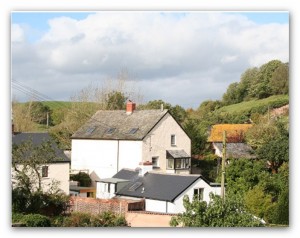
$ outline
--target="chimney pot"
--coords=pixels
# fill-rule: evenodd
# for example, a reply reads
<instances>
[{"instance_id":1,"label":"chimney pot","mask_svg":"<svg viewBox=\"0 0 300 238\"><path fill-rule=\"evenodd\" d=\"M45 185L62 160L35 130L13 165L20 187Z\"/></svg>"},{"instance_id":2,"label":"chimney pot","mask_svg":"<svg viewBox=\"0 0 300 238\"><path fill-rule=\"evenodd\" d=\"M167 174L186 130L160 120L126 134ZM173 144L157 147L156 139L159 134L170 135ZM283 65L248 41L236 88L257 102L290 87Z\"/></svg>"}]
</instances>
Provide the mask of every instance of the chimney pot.
<instances>
[{"instance_id":1,"label":"chimney pot","mask_svg":"<svg viewBox=\"0 0 300 238\"><path fill-rule=\"evenodd\" d=\"M129 100L126 105L126 113L128 114L132 114L134 111L136 107L136 104L134 103L130 100Z\"/></svg>"}]
</instances>

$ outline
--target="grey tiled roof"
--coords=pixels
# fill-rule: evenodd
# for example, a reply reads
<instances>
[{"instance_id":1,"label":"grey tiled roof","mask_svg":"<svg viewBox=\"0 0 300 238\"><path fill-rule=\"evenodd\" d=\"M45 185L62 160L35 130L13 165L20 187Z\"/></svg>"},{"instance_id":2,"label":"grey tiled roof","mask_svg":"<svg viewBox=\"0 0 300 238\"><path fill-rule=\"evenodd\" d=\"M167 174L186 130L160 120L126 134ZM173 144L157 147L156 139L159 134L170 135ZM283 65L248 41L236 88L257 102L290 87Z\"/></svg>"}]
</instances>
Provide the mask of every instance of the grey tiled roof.
<instances>
[{"instance_id":1,"label":"grey tiled roof","mask_svg":"<svg viewBox=\"0 0 300 238\"><path fill-rule=\"evenodd\" d=\"M59 149L57 145L48 133L17 133L12 135L12 144L18 145L26 141L31 140L33 144L33 146L40 146L43 142L47 141L51 141L52 143L52 147L54 150L57 158L55 162L70 162L70 159L64 154L63 150Z\"/></svg>"},{"instance_id":2,"label":"grey tiled roof","mask_svg":"<svg viewBox=\"0 0 300 238\"><path fill-rule=\"evenodd\" d=\"M142 140L159 121L167 114L168 110L135 110L132 114L128 114L123 110L108 110L104 111L100 110L95 113L81 128L72 135L71 139L110 139L114 140L118 139L123 140Z\"/></svg>"},{"instance_id":3,"label":"grey tiled roof","mask_svg":"<svg viewBox=\"0 0 300 238\"><path fill-rule=\"evenodd\" d=\"M175 159L176 158L190 158L190 156L183 150L167 150L167 152L171 157Z\"/></svg>"},{"instance_id":4,"label":"grey tiled roof","mask_svg":"<svg viewBox=\"0 0 300 238\"><path fill-rule=\"evenodd\" d=\"M229 158L247 158L251 159L252 158L256 158L256 156L253 149L248 145L244 143L226 143L226 157ZM218 148L221 152L223 148L223 144L221 143L214 143L214 146Z\"/></svg>"},{"instance_id":5,"label":"grey tiled roof","mask_svg":"<svg viewBox=\"0 0 300 238\"><path fill-rule=\"evenodd\" d=\"M121 170L111 178L115 178L122 179L132 181L137 179L139 174L139 171L127 169L123 169Z\"/></svg>"},{"instance_id":6,"label":"grey tiled roof","mask_svg":"<svg viewBox=\"0 0 300 238\"><path fill-rule=\"evenodd\" d=\"M117 195L151 199L165 201L173 201L183 192L197 180L203 176L199 175L185 175L165 174L153 173L149 172L142 176L138 176L135 180L131 182L118 192L117 191Z\"/></svg>"}]
</instances>

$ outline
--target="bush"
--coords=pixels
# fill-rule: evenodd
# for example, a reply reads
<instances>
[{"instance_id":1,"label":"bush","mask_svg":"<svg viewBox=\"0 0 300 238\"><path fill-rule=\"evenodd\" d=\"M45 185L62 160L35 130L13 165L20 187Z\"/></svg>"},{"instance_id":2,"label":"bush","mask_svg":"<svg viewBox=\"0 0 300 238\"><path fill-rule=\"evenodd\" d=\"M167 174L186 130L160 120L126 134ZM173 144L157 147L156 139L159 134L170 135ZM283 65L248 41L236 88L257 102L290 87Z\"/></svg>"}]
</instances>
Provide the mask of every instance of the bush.
<instances>
[{"instance_id":1,"label":"bush","mask_svg":"<svg viewBox=\"0 0 300 238\"><path fill-rule=\"evenodd\" d=\"M91 215L86 213L76 212L74 212L69 216L65 218L63 223L63 227L89 227L90 225L90 219Z\"/></svg>"},{"instance_id":2,"label":"bush","mask_svg":"<svg viewBox=\"0 0 300 238\"><path fill-rule=\"evenodd\" d=\"M14 213L13 211L12 216L12 223L17 223L21 221L24 216L24 214L18 213Z\"/></svg>"},{"instance_id":3,"label":"bush","mask_svg":"<svg viewBox=\"0 0 300 238\"><path fill-rule=\"evenodd\" d=\"M69 216L65 218L62 224L63 227L106 227L127 226L127 223L125 218L126 217L117 215L111 212L104 212L100 214L96 215L88 214L89 213L74 212Z\"/></svg>"},{"instance_id":4,"label":"bush","mask_svg":"<svg viewBox=\"0 0 300 238\"><path fill-rule=\"evenodd\" d=\"M29 215L24 215L24 217L19 221L26 225L26 227L49 227L51 226L51 222L49 218L45 216L38 214L27 214Z\"/></svg>"},{"instance_id":5,"label":"bush","mask_svg":"<svg viewBox=\"0 0 300 238\"><path fill-rule=\"evenodd\" d=\"M69 196L61 193L55 194L44 193L40 192L36 192L29 194L24 193L22 189L15 188L12 192L12 208L13 212L17 213L34 214L40 214L48 216L56 216L61 214L65 212L67 208L69 200Z\"/></svg>"},{"instance_id":6,"label":"bush","mask_svg":"<svg viewBox=\"0 0 300 238\"><path fill-rule=\"evenodd\" d=\"M79 172L78 174L70 175L70 179L74 181L78 181L80 186L88 187L90 186L92 181L91 180L91 179L88 174L83 172Z\"/></svg>"}]
</instances>

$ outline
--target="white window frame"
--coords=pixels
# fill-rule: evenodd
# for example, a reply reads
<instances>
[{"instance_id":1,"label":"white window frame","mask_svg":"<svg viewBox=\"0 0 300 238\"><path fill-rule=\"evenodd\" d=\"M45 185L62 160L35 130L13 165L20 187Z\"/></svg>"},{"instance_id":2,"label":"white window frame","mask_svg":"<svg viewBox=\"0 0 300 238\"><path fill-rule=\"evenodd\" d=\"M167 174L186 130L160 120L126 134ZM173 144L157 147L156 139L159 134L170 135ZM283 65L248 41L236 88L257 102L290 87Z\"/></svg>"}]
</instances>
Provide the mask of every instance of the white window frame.
<instances>
[{"instance_id":1,"label":"white window frame","mask_svg":"<svg viewBox=\"0 0 300 238\"><path fill-rule=\"evenodd\" d=\"M167 169L170 169L174 170L175 168L175 160L173 159L167 159ZM172 166L169 165L172 164Z\"/></svg>"},{"instance_id":2,"label":"white window frame","mask_svg":"<svg viewBox=\"0 0 300 238\"><path fill-rule=\"evenodd\" d=\"M171 134L171 146L176 146L176 135L175 134Z\"/></svg>"},{"instance_id":3,"label":"white window frame","mask_svg":"<svg viewBox=\"0 0 300 238\"><path fill-rule=\"evenodd\" d=\"M204 193L204 188L202 187L198 188L194 188L193 193L194 199L198 199L199 201L203 201ZM197 191L197 194L195 194L195 191Z\"/></svg>"}]
</instances>

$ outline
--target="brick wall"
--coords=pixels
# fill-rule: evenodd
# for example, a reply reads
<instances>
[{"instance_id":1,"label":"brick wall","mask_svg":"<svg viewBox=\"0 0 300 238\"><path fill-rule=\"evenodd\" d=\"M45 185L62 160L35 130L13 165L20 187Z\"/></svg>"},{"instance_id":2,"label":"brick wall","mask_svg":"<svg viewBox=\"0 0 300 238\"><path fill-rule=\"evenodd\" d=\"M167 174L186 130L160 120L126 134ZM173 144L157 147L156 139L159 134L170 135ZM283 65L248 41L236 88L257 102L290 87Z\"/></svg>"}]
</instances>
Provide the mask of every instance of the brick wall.
<instances>
[{"instance_id":1,"label":"brick wall","mask_svg":"<svg viewBox=\"0 0 300 238\"><path fill-rule=\"evenodd\" d=\"M94 214L98 214L107 211L109 211L120 214L124 214L128 211L139 210L144 210L145 205L144 200L138 201L125 200L117 199L101 199L81 197L71 197L70 200L70 212L82 212Z\"/></svg>"}]
</instances>

